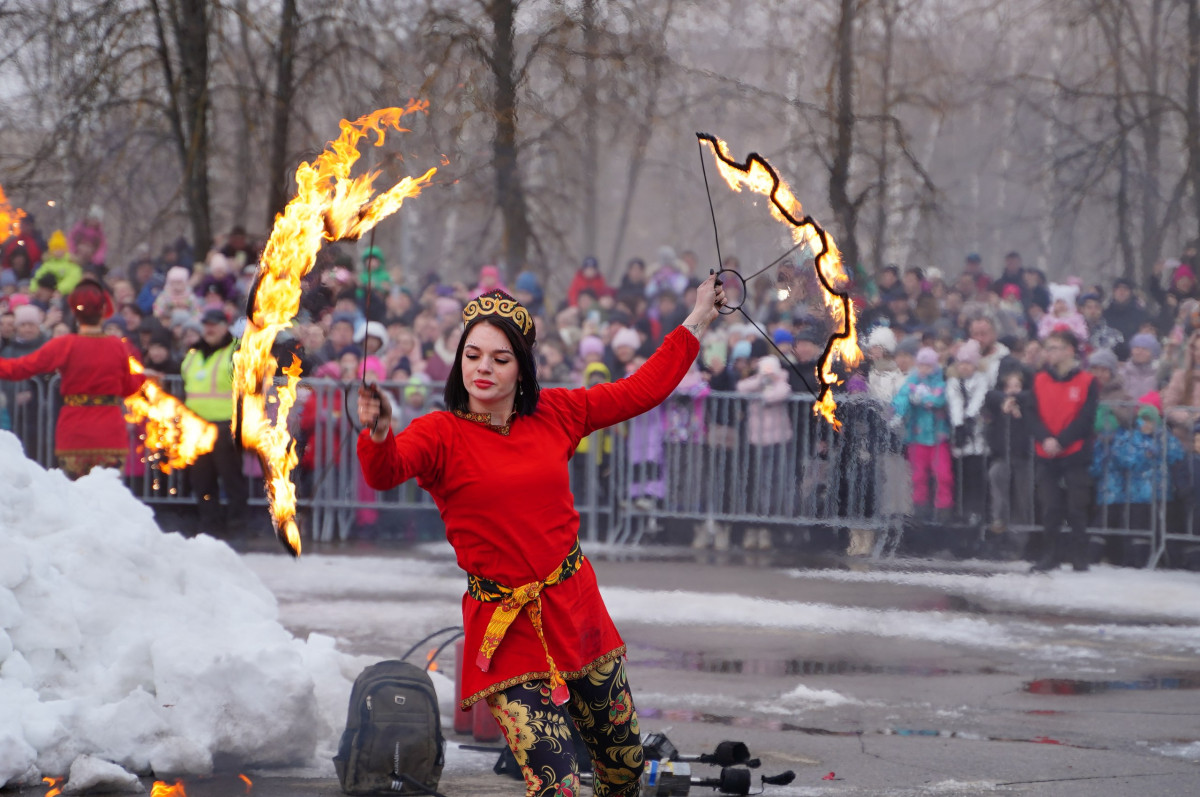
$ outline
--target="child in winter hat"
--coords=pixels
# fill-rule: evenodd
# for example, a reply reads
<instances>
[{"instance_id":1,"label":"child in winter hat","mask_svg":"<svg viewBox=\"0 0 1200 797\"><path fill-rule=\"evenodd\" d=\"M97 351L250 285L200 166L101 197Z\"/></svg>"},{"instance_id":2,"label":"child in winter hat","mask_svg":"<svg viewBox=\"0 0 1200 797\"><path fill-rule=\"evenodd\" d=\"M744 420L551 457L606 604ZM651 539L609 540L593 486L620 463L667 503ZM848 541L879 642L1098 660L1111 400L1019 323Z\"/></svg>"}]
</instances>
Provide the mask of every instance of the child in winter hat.
<instances>
[{"instance_id":1,"label":"child in winter hat","mask_svg":"<svg viewBox=\"0 0 1200 797\"><path fill-rule=\"evenodd\" d=\"M1161 353L1162 348L1157 338L1153 334L1142 333L1132 336L1129 342L1130 355L1128 361L1121 364L1119 371L1123 383L1130 396L1139 398L1159 388L1158 369L1157 360Z\"/></svg>"},{"instance_id":2,"label":"child in winter hat","mask_svg":"<svg viewBox=\"0 0 1200 797\"><path fill-rule=\"evenodd\" d=\"M1053 331L1060 328L1065 328L1073 332L1080 341L1088 340L1088 331L1086 321L1076 307L1075 302L1080 290L1077 285L1058 283L1052 283L1049 288L1052 304L1049 312L1038 321L1038 339L1043 340Z\"/></svg>"},{"instance_id":3,"label":"child in winter hat","mask_svg":"<svg viewBox=\"0 0 1200 797\"><path fill-rule=\"evenodd\" d=\"M937 484L934 507L939 510L948 510L953 504L953 474L949 444L950 428L947 407L946 383L939 363L937 351L925 346L916 354L916 366L906 379L892 403L895 422L903 431L913 478L913 503L918 508L928 505L929 478L932 471Z\"/></svg>"}]
</instances>

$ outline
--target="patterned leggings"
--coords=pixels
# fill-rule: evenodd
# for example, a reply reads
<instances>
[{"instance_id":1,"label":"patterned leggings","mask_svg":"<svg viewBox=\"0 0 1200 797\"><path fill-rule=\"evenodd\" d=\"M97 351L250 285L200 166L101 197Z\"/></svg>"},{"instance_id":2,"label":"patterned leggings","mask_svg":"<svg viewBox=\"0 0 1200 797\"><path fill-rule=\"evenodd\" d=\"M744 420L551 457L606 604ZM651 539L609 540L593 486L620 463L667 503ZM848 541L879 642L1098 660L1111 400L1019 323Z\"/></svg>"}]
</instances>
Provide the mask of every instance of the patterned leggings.
<instances>
[{"instance_id":1,"label":"patterned leggings","mask_svg":"<svg viewBox=\"0 0 1200 797\"><path fill-rule=\"evenodd\" d=\"M623 658L602 665L585 676L567 682L571 697L564 706L555 706L550 699L550 690L545 681L536 680L517 685L487 697L488 706L501 727L524 777L527 797L579 797L580 785L575 749L571 740L570 723L574 722L589 751L595 780L593 787L594 797L632 797L637 794L643 766L643 754L637 718L629 689Z\"/></svg>"}]
</instances>

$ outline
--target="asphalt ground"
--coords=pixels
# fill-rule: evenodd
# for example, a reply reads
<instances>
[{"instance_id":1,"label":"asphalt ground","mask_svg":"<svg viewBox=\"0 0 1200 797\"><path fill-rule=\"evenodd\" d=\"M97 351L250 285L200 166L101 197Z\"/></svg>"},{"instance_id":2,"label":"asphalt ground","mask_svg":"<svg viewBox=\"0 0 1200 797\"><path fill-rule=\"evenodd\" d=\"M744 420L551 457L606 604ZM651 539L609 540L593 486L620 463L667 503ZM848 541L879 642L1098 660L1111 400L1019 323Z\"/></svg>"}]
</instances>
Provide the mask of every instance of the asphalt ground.
<instances>
[{"instance_id":1,"label":"asphalt ground","mask_svg":"<svg viewBox=\"0 0 1200 797\"><path fill-rule=\"evenodd\" d=\"M957 569L955 562L859 561L830 556L816 562L776 552L718 554L662 549L631 556L589 553L602 585L736 594L774 600L882 610L895 608L987 618L998 623L1037 624L1061 633L1062 661L1032 660L1023 649L963 646L858 633L668 624L656 621L650 604L643 621L619 624L630 650L629 672L643 732L661 731L684 752L707 752L724 739L743 741L762 762L761 774L793 770L797 779L788 787L766 787L767 795L1035 794L1040 795L1200 795L1200 761L1162 754L1163 747L1200 745L1200 656L1090 636L1077 629L1110 622L1155 629L1159 619L1134 620L988 606L948 590L912 584L827 581L789 577L788 567ZM512 797L523 793L522 784L490 773L494 754L456 752L457 765L444 775L439 789L449 797ZM294 773L250 771L254 796L339 795L337 780ZM184 781L189 797L228 797L247 794L247 785L232 772ZM772 707L771 698L800 686L853 697L853 702ZM421 552L367 543L320 549L326 555L421 556ZM397 651L372 649L373 630L361 629L338 643L353 652L395 656ZM1098 676L1093 662L1074 667L1072 649L1111 654L1112 672ZM451 742L473 743L472 738L446 733ZM696 773L714 777L716 768L696 766ZM319 630L292 623L297 634ZM715 794L713 789L696 787L692 794Z\"/></svg>"}]
</instances>

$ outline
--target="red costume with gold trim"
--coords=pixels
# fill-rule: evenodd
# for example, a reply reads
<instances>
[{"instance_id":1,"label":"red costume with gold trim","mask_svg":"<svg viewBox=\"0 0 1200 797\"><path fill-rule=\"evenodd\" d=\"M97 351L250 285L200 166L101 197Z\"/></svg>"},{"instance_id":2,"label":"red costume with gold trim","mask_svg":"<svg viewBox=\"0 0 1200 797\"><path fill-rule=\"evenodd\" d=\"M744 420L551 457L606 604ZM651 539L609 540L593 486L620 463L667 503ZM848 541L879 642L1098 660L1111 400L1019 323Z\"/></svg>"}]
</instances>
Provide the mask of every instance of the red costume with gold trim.
<instances>
[{"instance_id":1,"label":"red costume with gold trim","mask_svg":"<svg viewBox=\"0 0 1200 797\"><path fill-rule=\"evenodd\" d=\"M578 539L579 519L570 490L567 465L580 440L599 429L630 419L658 405L673 391L698 353L699 342L681 327L668 335L656 353L631 377L589 388L541 390L535 413L515 417L508 427L491 427L487 421L443 411L416 418L403 432L376 444L365 429L358 440L358 454L367 484L385 491L413 477L436 501L460 567L470 574L514 588L545 581L560 567ZM549 582L539 591L545 649L526 610L517 613L494 652L486 672L475 663L490 622L500 604L483 602L464 594L462 603L467 654L462 677L463 709L493 693L525 681L550 677L547 652L565 679L575 679L625 653L625 646L603 603L591 565L585 558L576 572L556 583Z\"/></svg>"},{"instance_id":2,"label":"red costume with gold trim","mask_svg":"<svg viewBox=\"0 0 1200 797\"><path fill-rule=\"evenodd\" d=\"M129 361L131 349L123 339L103 334L71 334L54 338L30 354L15 359L0 359L0 380L20 380L55 371L61 373L60 390L64 400L56 426L55 452L64 470L75 475L86 474L93 465L120 466L130 447L122 400L137 390L144 380L143 375L130 373Z\"/></svg>"}]
</instances>

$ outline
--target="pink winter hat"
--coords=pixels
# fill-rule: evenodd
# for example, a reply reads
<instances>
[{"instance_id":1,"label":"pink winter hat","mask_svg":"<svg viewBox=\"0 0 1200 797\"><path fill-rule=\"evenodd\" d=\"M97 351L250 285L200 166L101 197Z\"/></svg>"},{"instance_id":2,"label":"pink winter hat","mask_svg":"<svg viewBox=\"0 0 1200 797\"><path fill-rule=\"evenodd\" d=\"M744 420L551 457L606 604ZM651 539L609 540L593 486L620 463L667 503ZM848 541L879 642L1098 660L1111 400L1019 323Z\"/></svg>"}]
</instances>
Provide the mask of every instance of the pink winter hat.
<instances>
[{"instance_id":1,"label":"pink winter hat","mask_svg":"<svg viewBox=\"0 0 1200 797\"><path fill-rule=\"evenodd\" d=\"M926 365L935 367L939 365L939 360L937 352L933 349L929 347L922 347L916 355L916 363L919 365Z\"/></svg>"},{"instance_id":2,"label":"pink winter hat","mask_svg":"<svg viewBox=\"0 0 1200 797\"><path fill-rule=\"evenodd\" d=\"M962 363L968 363L974 365L978 365L981 358L981 349L979 344L975 339L970 339L962 344L958 349L955 355L955 361Z\"/></svg>"},{"instance_id":3,"label":"pink winter hat","mask_svg":"<svg viewBox=\"0 0 1200 797\"><path fill-rule=\"evenodd\" d=\"M601 337L590 335L583 338L579 345L579 357L586 357L590 355L603 355L604 349L604 344Z\"/></svg>"}]
</instances>

